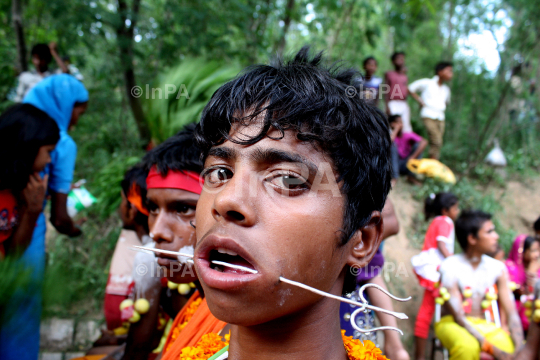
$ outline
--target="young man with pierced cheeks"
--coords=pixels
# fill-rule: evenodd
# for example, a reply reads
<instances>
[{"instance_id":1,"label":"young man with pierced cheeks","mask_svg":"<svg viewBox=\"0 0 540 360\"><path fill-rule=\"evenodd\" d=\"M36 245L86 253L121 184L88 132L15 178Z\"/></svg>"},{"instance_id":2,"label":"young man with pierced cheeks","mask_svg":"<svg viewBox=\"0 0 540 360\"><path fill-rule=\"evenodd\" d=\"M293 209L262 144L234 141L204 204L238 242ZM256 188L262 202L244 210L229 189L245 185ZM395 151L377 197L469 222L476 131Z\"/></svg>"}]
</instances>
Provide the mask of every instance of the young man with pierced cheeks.
<instances>
[{"instance_id":1,"label":"young man with pierced cheeks","mask_svg":"<svg viewBox=\"0 0 540 360\"><path fill-rule=\"evenodd\" d=\"M390 186L390 138L384 114L361 100L347 97L346 89L357 75L355 71L325 67L322 63L322 55L309 56L309 48L304 48L290 61L252 67L237 78L218 89L204 111L196 135L204 155L204 186L197 207L197 245L195 249L195 265L211 311L219 319L232 324L229 350L219 359L242 360L286 359L291 360L345 360L350 358L340 331L339 302L281 282L281 276L336 295L342 295L345 279L351 266L364 267L379 248L383 228L381 214ZM256 274L212 264L213 259L257 270Z\"/></svg>"},{"instance_id":2,"label":"young man with pierced cheeks","mask_svg":"<svg viewBox=\"0 0 540 360\"><path fill-rule=\"evenodd\" d=\"M155 248L177 252L181 249L185 252L193 251L195 240L193 224L195 220L195 210L202 186L202 181L199 176L202 166L199 149L194 145L193 130L194 126L189 126L149 152L143 160L143 166L148 170L146 201L146 206L149 212L148 221L150 236L155 241ZM159 344L164 329L157 330L159 312L163 311L173 318L179 313L189 297L180 294L177 289L170 289L160 281L164 276L168 282L186 284L197 280L194 270L190 265L179 262L177 258L171 258L160 254L152 255L139 254L149 257L149 262L138 262L147 265L148 273L143 276L139 275L134 292L149 301L151 309L137 322L133 323L130 328L123 359L146 359ZM150 269L157 262L160 268ZM137 270L136 263L134 275Z\"/></svg>"},{"instance_id":3,"label":"young man with pierced cheeks","mask_svg":"<svg viewBox=\"0 0 540 360\"><path fill-rule=\"evenodd\" d=\"M521 347L523 339L522 327L509 286L508 275L505 264L486 255L496 251L499 237L489 214L479 211L462 211L462 213L455 223L455 233L463 253L447 257L440 266L442 286L446 288L450 295L450 299L444 306L445 313L439 322L435 323L435 333L444 347L449 350L450 360L479 360L481 352L488 353L498 360L513 358L514 350ZM501 312L505 314L508 321L510 335L492 322L485 321L485 312L490 310L492 297L486 294L493 293L497 286L498 302Z\"/></svg>"}]
</instances>

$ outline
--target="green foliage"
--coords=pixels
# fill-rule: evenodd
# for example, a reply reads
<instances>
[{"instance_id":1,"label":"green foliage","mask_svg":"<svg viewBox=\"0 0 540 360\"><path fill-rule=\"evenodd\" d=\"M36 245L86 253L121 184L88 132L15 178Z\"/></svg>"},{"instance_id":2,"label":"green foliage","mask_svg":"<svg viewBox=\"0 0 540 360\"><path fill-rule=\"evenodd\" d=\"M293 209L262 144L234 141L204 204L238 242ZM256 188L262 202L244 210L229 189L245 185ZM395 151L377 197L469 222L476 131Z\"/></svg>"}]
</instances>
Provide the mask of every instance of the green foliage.
<instances>
[{"instance_id":1,"label":"green foliage","mask_svg":"<svg viewBox=\"0 0 540 360\"><path fill-rule=\"evenodd\" d=\"M117 216L111 216L104 221L90 213L87 222L82 226L83 236L76 238L69 238L63 235L57 235L48 241L47 263L45 275L44 293L44 316L77 316L100 313L101 310L110 262L121 228L121 224Z\"/></svg>"},{"instance_id":2,"label":"green foliage","mask_svg":"<svg viewBox=\"0 0 540 360\"><path fill-rule=\"evenodd\" d=\"M6 306L16 290L24 291L32 286L35 286L32 280L30 271L24 267L24 265L16 258L7 256L9 257L0 260L0 327L2 322L8 320L9 312L5 311Z\"/></svg>"},{"instance_id":3,"label":"green foliage","mask_svg":"<svg viewBox=\"0 0 540 360\"><path fill-rule=\"evenodd\" d=\"M160 75L152 86L142 90L146 92L146 117L153 141L158 144L176 133L187 124L198 122L202 111L215 91L223 84L237 75L240 70L239 65L224 65L217 61L209 61L202 59L185 59L180 65Z\"/></svg>"},{"instance_id":4,"label":"green foliage","mask_svg":"<svg viewBox=\"0 0 540 360\"><path fill-rule=\"evenodd\" d=\"M120 192L120 182L123 180L125 172L140 161L140 157L131 157L125 158L121 157L117 157L112 159L104 168L100 170L94 179L92 186L93 191L98 195L98 204L90 210L98 213L102 219L105 219L118 209L121 201Z\"/></svg>"}]
</instances>

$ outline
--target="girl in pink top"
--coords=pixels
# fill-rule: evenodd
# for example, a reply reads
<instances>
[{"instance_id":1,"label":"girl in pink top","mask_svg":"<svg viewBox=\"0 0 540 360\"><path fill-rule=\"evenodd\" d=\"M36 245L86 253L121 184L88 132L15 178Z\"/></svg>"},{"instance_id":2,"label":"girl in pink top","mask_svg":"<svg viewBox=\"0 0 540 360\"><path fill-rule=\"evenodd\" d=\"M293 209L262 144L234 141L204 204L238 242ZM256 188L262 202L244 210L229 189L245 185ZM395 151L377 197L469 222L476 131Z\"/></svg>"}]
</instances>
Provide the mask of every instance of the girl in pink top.
<instances>
[{"instance_id":1,"label":"girl in pink top","mask_svg":"<svg viewBox=\"0 0 540 360\"><path fill-rule=\"evenodd\" d=\"M421 286L425 288L424 297L420 308L418 312L415 328L416 350L416 359L424 359L425 353L425 348L429 333L430 326L435 310L435 298L434 294L435 286L440 280L440 275L438 271L439 266L445 258L454 254L454 245L455 241L454 222L457 218L459 214L459 202L457 197L451 193L438 193L437 195L432 194L425 200L425 212L426 220L434 217L427 230L424 245L421 253L415 256L411 260L412 264Z\"/></svg>"},{"instance_id":2,"label":"girl in pink top","mask_svg":"<svg viewBox=\"0 0 540 360\"><path fill-rule=\"evenodd\" d=\"M529 321L527 314L527 302L532 302L534 286L540 274L539 257L540 259L540 244L538 240L525 234L521 234L515 240L508 257L505 263L509 273L509 278L512 283L511 286L513 288L516 300L516 307L521 319L524 331L528 331Z\"/></svg>"}]
</instances>

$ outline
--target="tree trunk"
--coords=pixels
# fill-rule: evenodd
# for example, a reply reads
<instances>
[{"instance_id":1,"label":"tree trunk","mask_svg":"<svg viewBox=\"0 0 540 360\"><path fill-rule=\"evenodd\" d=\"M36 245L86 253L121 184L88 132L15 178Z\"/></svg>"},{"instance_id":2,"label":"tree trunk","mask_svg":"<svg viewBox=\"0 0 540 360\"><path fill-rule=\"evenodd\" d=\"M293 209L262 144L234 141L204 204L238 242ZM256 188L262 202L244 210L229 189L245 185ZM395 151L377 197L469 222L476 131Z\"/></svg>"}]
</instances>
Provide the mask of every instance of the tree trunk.
<instances>
[{"instance_id":1,"label":"tree trunk","mask_svg":"<svg viewBox=\"0 0 540 360\"><path fill-rule=\"evenodd\" d=\"M282 55L286 45L286 36L290 26L290 24L292 20L292 13L294 9L295 1L296 0L288 0L286 5L284 22L283 31L279 40L277 43L276 50L278 54Z\"/></svg>"},{"instance_id":2,"label":"tree trunk","mask_svg":"<svg viewBox=\"0 0 540 360\"><path fill-rule=\"evenodd\" d=\"M118 0L118 11L120 18L120 22L117 29L117 38L119 49L120 62L124 68L124 77L126 93L128 98L132 113L134 117L141 139L145 141L150 141L150 133L146 122L144 112L140 100L142 93L142 89L136 89L137 84L135 76L133 61L134 60L133 49L134 41L133 37L139 11L140 7L140 0L134 0L132 6L130 25L126 25L128 10L125 0Z\"/></svg>"},{"instance_id":3,"label":"tree trunk","mask_svg":"<svg viewBox=\"0 0 540 360\"><path fill-rule=\"evenodd\" d=\"M453 33L452 35L454 28L452 21L453 16L454 18L455 8L455 1L451 0L449 3L448 24L447 22L448 32L448 38L445 51L444 52L444 57L449 60L453 59Z\"/></svg>"},{"instance_id":4,"label":"tree trunk","mask_svg":"<svg viewBox=\"0 0 540 360\"><path fill-rule=\"evenodd\" d=\"M21 0L12 0L12 19L16 37L17 57L17 68L19 72L27 71L28 69L26 58L26 48L24 34L24 30L22 20L22 7Z\"/></svg>"},{"instance_id":5,"label":"tree trunk","mask_svg":"<svg viewBox=\"0 0 540 360\"><path fill-rule=\"evenodd\" d=\"M351 15L354 9L355 1L352 1L347 8L343 10L343 19L339 21L338 27L335 32L330 44L328 47L328 54L332 55L333 48L334 48L337 43L340 34L342 30L344 25L349 23L350 21Z\"/></svg>"}]
</instances>

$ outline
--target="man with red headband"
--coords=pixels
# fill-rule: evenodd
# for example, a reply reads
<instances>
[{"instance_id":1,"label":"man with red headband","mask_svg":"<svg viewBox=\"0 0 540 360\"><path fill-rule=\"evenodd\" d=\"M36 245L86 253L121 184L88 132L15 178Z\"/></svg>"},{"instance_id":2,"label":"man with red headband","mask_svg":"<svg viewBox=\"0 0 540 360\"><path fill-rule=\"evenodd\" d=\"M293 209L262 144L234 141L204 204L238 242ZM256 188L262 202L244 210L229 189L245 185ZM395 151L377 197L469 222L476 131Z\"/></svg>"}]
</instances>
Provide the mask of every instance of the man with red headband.
<instances>
[{"instance_id":1,"label":"man with red headband","mask_svg":"<svg viewBox=\"0 0 540 360\"><path fill-rule=\"evenodd\" d=\"M149 152L144 158L143 163L148 171L146 203L149 212L148 223L151 237L155 244L155 248L186 253L193 253L193 247L196 241L194 230L195 210L202 188L203 182L199 175L202 168L199 149L194 145L193 126L189 126L184 130ZM161 350L165 351L170 348L182 329L182 339L185 339L184 332L188 321L203 301L197 288L198 282L194 269L185 259L160 255L145 255L151 258L152 264L147 263L135 264L134 277L136 281L133 300L145 299L149 305L148 311L140 316L140 320L131 324L123 359L147 359L157 355ZM164 313L175 320L169 333L166 342L160 343L164 330L159 328L160 313ZM224 324L212 317L211 325L224 326ZM148 274L141 276L141 269L147 269Z\"/></svg>"}]
</instances>

